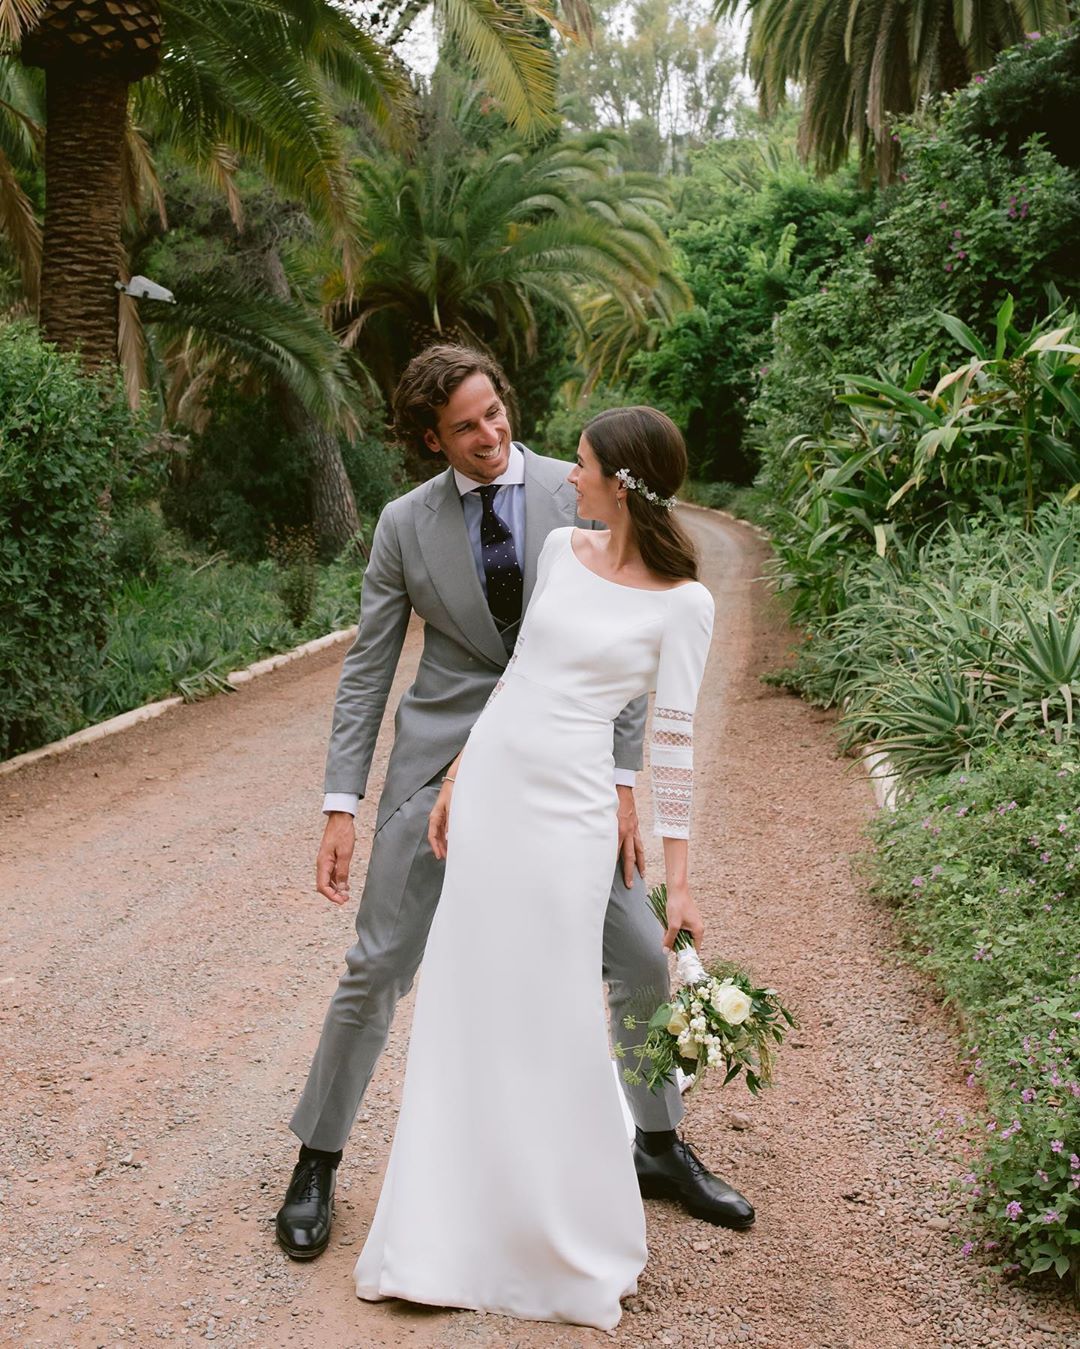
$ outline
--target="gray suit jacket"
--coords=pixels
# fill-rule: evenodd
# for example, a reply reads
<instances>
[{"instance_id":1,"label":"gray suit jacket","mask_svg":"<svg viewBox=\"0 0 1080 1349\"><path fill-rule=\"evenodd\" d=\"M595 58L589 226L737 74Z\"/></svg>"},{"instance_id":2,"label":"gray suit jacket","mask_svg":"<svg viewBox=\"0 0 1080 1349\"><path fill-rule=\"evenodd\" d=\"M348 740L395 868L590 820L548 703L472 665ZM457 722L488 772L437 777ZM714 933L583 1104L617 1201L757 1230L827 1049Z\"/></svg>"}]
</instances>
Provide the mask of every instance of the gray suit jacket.
<instances>
[{"instance_id":1,"label":"gray suit jacket","mask_svg":"<svg viewBox=\"0 0 1080 1349\"><path fill-rule=\"evenodd\" d=\"M377 737L412 611L424 621L423 649L414 683L403 696L395 715L395 737L378 812L377 827L456 757L507 662L507 652L487 606L468 539L461 500L451 469L385 506L376 528L362 588L359 632L345 659L336 697L325 779L325 791L364 794ZM523 447L525 458L524 602L527 606L535 583L539 551L552 529L577 523L574 492L566 481L567 463L536 455ZM614 724L614 760L617 768L640 769L647 700L642 698L629 705Z\"/></svg>"}]
</instances>

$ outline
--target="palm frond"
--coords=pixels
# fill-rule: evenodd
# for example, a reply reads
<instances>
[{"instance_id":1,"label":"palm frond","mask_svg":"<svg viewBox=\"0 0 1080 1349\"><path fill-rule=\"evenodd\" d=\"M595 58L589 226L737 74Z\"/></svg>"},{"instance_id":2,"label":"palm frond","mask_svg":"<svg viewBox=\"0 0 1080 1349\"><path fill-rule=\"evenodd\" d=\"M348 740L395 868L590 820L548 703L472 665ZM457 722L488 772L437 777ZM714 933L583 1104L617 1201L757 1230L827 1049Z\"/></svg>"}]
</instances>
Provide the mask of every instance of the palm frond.
<instances>
[{"instance_id":1,"label":"palm frond","mask_svg":"<svg viewBox=\"0 0 1080 1349\"><path fill-rule=\"evenodd\" d=\"M20 185L14 167L2 150L0 150L0 231L6 239L19 270L25 301L32 313L36 311L39 295L42 246L42 233L32 204Z\"/></svg>"},{"instance_id":2,"label":"palm frond","mask_svg":"<svg viewBox=\"0 0 1080 1349\"><path fill-rule=\"evenodd\" d=\"M530 34L520 15L492 0L436 0L436 15L447 36L459 44L466 58L475 69L484 72L485 81L502 105L508 121L521 135L537 139L556 125L555 106L557 74L552 53Z\"/></svg>"}]
</instances>

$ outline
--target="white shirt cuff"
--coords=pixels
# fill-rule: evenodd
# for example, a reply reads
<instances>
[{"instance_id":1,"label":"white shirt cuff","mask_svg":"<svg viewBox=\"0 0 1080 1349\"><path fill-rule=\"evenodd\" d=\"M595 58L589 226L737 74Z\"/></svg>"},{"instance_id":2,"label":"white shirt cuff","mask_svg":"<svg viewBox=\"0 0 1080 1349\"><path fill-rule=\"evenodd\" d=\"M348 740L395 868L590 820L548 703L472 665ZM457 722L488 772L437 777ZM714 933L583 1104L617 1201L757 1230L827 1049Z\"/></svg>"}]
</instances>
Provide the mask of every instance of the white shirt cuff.
<instances>
[{"instance_id":1,"label":"white shirt cuff","mask_svg":"<svg viewBox=\"0 0 1080 1349\"><path fill-rule=\"evenodd\" d=\"M355 816L358 809L359 795L352 793L328 793L324 795L323 813L335 812L345 812Z\"/></svg>"},{"instance_id":2,"label":"white shirt cuff","mask_svg":"<svg viewBox=\"0 0 1080 1349\"><path fill-rule=\"evenodd\" d=\"M624 769L616 767L614 771L614 781L616 786L626 786L632 789L636 786L636 772L633 770Z\"/></svg>"}]
</instances>

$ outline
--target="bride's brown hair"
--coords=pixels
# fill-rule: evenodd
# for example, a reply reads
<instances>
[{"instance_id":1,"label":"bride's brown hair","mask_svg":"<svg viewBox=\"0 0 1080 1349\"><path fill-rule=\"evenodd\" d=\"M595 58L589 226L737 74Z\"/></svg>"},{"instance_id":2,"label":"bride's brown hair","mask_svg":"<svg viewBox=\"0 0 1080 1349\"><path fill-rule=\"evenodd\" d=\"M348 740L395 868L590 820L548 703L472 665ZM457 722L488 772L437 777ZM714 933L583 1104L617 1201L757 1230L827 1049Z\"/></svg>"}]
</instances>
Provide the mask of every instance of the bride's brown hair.
<instances>
[{"instance_id":1,"label":"bride's brown hair","mask_svg":"<svg viewBox=\"0 0 1080 1349\"><path fill-rule=\"evenodd\" d=\"M684 440L678 428L665 414L649 406L634 406L603 411L586 425L583 432L607 479L614 477L621 468L661 499L673 497L686 476L688 461ZM642 559L650 571L669 579L698 579L698 561L696 548L670 509L645 497L640 490L629 489L625 501Z\"/></svg>"}]
</instances>

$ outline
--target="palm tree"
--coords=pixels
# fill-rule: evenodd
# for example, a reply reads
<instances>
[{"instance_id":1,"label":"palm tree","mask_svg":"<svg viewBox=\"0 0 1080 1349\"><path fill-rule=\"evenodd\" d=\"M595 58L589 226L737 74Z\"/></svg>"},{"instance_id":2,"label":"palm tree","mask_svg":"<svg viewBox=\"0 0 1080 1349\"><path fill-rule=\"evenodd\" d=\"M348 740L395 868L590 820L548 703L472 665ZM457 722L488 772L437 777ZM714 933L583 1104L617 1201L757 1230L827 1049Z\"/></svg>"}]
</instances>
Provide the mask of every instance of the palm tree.
<instances>
[{"instance_id":1,"label":"palm tree","mask_svg":"<svg viewBox=\"0 0 1080 1349\"><path fill-rule=\"evenodd\" d=\"M233 177L240 157L256 162L279 190L300 200L335 240L347 285L359 264L353 195L336 108L342 101L361 109L375 127L392 134L408 107L408 85L400 68L367 28L330 0L110 0L0 0L0 41L21 36L22 61L46 71L46 196L41 317L44 333L63 347L77 347L90 367L116 360L118 340L130 370L138 371L140 342L135 307L113 285L127 273L121 242L121 211L140 183L161 201L143 128L156 144L170 144L220 185L240 213ZM502 10L493 0L442 0L449 29L461 32L464 47L489 62L492 87L504 98L507 114L532 135L550 127L555 82L549 54L524 30L520 13ZM311 448L316 522L324 537L340 544L359 523L336 441L308 406L296 402L292 419ZM31 214L0 139L0 227L15 241L31 293L37 244ZM19 121L16 105L0 103L0 128ZM272 293L286 301L273 266ZM10 72L14 63L0 55L0 70Z\"/></svg>"},{"instance_id":2,"label":"palm tree","mask_svg":"<svg viewBox=\"0 0 1080 1349\"><path fill-rule=\"evenodd\" d=\"M783 103L789 82L803 86L800 151L824 173L839 166L854 141L864 166L875 165L882 182L892 177L897 160L891 125L897 117L912 111L927 97L956 89L991 63L998 52L1029 34L1063 26L1069 21L1068 0L994 0L974 5L965 0L909 0L744 0L751 15L746 59L767 116ZM716 17L734 14L744 8L743 0L715 0Z\"/></svg>"},{"instance_id":3,"label":"palm tree","mask_svg":"<svg viewBox=\"0 0 1080 1349\"><path fill-rule=\"evenodd\" d=\"M612 133L531 148L516 141L482 150L469 149L480 107L473 89L458 107L438 111L415 163L384 157L356 166L360 206L368 247L363 264L351 288L339 276L332 314L344 345L356 351L385 391L391 389L408 358L432 340L456 339L496 350L511 361L534 353L537 333L536 306L541 303L559 313L584 349L592 332L585 311L597 295L625 317L656 311L671 312L688 302L657 215L667 207L666 189L653 175L622 173L617 162L618 137Z\"/></svg>"}]
</instances>

